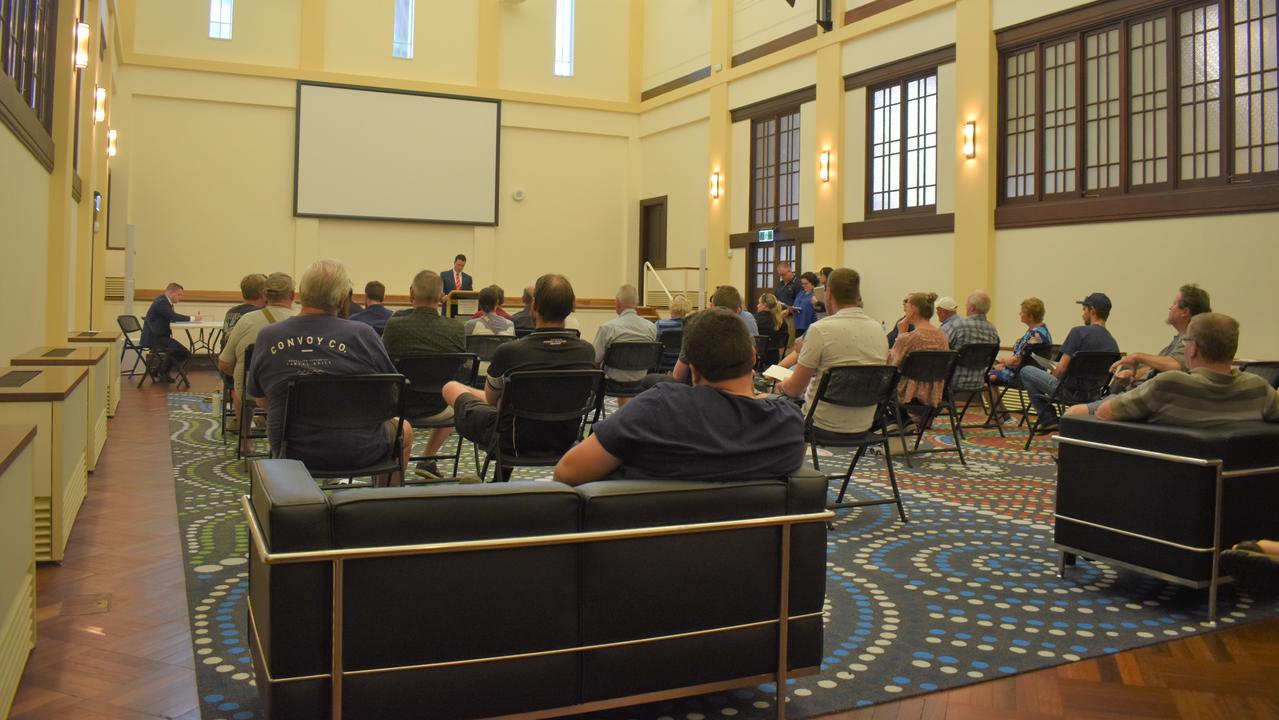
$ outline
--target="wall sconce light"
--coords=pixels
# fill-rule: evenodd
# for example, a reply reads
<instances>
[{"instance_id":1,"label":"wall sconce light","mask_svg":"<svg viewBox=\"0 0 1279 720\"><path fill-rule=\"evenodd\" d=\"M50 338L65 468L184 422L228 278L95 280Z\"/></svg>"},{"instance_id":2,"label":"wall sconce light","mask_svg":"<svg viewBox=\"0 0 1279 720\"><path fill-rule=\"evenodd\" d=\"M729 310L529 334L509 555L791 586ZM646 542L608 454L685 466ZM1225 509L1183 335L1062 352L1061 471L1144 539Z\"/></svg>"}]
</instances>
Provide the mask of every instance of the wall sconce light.
<instances>
[{"instance_id":1,"label":"wall sconce light","mask_svg":"<svg viewBox=\"0 0 1279 720\"><path fill-rule=\"evenodd\" d=\"M710 187L711 197L718 199L720 196L721 191L720 186L720 171L716 171L712 173L710 180L711 184Z\"/></svg>"},{"instance_id":2,"label":"wall sconce light","mask_svg":"<svg viewBox=\"0 0 1279 720\"><path fill-rule=\"evenodd\" d=\"M83 69L87 67L89 60L89 54L90 26L85 23L80 23L76 24L75 41L74 67L78 69Z\"/></svg>"},{"instance_id":3,"label":"wall sconce light","mask_svg":"<svg viewBox=\"0 0 1279 720\"><path fill-rule=\"evenodd\" d=\"M973 120L964 124L963 135L963 153L966 158L971 159L975 158L976 154L975 143L975 136L976 124Z\"/></svg>"},{"instance_id":4,"label":"wall sconce light","mask_svg":"<svg viewBox=\"0 0 1279 720\"><path fill-rule=\"evenodd\" d=\"M107 90L103 87L96 85L94 95L94 122L96 123L104 121L106 117L105 106L107 95Z\"/></svg>"},{"instance_id":5,"label":"wall sconce light","mask_svg":"<svg viewBox=\"0 0 1279 720\"><path fill-rule=\"evenodd\" d=\"M819 156L819 179L824 183L830 180L830 150L824 150Z\"/></svg>"},{"instance_id":6,"label":"wall sconce light","mask_svg":"<svg viewBox=\"0 0 1279 720\"><path fill-rule=\"evenodd\" d=\"M118 133L113 129L108 130L108 136L107 153L108 157L115 157L117 154L117 141Z\"/></svg>"}]
</instances>

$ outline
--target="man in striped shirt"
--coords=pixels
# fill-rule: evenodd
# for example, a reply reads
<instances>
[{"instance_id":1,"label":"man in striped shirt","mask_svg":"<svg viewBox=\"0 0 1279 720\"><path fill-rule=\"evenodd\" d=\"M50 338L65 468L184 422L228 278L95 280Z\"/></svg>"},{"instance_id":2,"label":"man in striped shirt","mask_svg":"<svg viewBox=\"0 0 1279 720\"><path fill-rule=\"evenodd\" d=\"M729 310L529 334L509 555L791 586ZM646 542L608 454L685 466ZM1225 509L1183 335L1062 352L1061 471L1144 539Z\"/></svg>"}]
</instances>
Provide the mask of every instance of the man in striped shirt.
<instances>
[{"instance_id":1,"label":"man in striped shirt","mask_svg":"<svg viewBox=\"0 0 1279 720\"><path fill-rule=\"evenodd\" d=\"M1184 337L1187 372L1163 372L1129 392L1105 400L1094 410L1097 418L1113 420L1147 421L1151 423L1187 427L1202 427L1258 420L1279 421L1279 394L1261 377L1234 369L1231 364L1238 344L1239 326L1236 320L1223 314L1209 312L1197 315L1191 320ZM1071 407L1068 414L1077 415L1090 413L1090 405L1082 404Z\"/></svg>"}]
</instances>

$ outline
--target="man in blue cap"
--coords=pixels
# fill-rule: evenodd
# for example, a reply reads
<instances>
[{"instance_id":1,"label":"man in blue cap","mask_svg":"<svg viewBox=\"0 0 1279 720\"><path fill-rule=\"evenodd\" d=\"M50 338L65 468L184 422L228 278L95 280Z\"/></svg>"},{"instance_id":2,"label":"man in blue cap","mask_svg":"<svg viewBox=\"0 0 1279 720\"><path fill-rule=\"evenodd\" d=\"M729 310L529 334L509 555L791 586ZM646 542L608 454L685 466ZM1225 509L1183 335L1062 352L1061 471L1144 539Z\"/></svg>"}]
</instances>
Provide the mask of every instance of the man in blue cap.
<instances>
[{"instance_id":1,"label":"man in blue cap","mask_svg":"<svg viewBox=\"0 0 1279 720\"><path fill-rule=\"evenodd\" d=\"M1082 305L1083 325L1072 328L1061 347L1061 359L1050 372L1033 365L1024 366L1020 372L1020 380L1040 418L1040 428L1044 430L1054 429L1058 420L1055 407L1047 399L1055 390L1067 371L1072 356L1080 352L1118 352L1118 344L1105 326L1113 305L1104 293L1094 292L1076 303Z\"/></svg>"}]
</instances>

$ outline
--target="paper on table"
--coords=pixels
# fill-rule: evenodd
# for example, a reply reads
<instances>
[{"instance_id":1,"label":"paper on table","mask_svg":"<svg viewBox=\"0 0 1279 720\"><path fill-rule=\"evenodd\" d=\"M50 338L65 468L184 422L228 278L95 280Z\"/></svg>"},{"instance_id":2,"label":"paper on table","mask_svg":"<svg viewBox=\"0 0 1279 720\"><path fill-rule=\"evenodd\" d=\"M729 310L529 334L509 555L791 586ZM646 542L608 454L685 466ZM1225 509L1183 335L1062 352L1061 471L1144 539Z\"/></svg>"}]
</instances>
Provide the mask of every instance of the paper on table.
<instances>
[{"instance_id":1,"label":"paper on table","mask_svg":"<svg viewBox=\"0 0 1279 720\"><path fill-rule=\"evenodd\" d=\"M762 373L764 377L781 382L787 380L793 374L793 370L777 365L772 365Z\"/></svg>"}]
</instances>

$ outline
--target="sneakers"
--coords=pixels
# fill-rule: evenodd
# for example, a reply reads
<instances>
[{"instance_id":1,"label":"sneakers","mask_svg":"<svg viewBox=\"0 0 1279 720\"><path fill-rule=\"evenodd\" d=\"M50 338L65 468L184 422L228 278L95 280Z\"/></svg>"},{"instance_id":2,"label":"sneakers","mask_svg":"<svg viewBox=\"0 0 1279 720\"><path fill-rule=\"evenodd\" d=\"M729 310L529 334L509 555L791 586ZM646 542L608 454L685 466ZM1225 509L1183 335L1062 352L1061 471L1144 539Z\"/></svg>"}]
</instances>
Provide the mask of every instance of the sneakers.
<instances>
[{"instance_id":1,"label":"sneakers","mask_svg":"<svg viewBox=\"0 0 1279 720\"><path fill-rule=\"evenodd\" d=\"M429 480L437 480L442 478L435 460L421 460L416 463L413 472L419 476Z\"/></svg>"}]
</instances>

